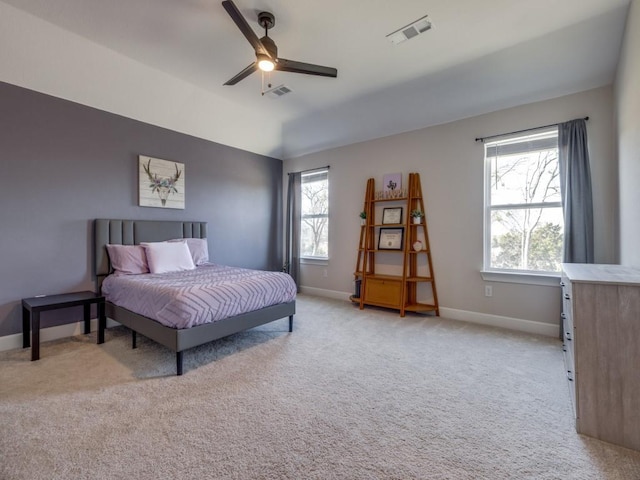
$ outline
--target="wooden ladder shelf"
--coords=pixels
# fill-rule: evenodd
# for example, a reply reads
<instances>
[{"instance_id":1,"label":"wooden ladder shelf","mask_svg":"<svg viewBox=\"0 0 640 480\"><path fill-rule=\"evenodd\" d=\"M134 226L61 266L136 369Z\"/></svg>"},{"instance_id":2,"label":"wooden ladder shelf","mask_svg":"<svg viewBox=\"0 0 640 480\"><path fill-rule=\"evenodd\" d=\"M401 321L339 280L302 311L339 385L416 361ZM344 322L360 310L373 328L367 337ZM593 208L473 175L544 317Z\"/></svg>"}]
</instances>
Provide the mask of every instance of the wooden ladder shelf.
<instances>
[{"instance_id":1,"label":"wooden ladder shelf","mask_svg":"<svg viewBox=\"0 0 640 480\"><path fill-rule=\"evenodd\" d=\"M376 197L374 178L368 178L363 210L366 214L366 220L361 227L356 266L354 274L356 285L356 294L350 298L362 308L368 305L398 309L402 318L407 311L424 313L433 312L439 316L439 308L426 217L420 218L420 223L414 223L410 213L415 210L425 212L419 173L410 173L406 196L390 198ZM377 243L380 237L380 228L398 228L402 232L403 240L401 249L379 249ZM405 210L401 223L395 224L382 223L382 205L390 207L401 207ZM389 256L398 255L397 260L391 260L398 264L398 273L394 274L375 273L381 255L385 255L385 266L389 263ZM420 250L413 247L419 240L422 244Z\"/></svg>"}]
</instances>

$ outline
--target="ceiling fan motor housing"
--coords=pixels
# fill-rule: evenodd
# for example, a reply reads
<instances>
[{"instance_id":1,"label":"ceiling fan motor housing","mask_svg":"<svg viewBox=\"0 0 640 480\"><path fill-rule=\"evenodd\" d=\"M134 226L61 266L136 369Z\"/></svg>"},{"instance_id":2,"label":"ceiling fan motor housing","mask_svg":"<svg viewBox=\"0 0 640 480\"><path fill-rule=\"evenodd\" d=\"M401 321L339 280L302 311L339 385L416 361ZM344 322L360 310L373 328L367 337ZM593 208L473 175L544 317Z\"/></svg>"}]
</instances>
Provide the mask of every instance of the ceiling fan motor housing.
<instances>
[{"instance_id":1,"label":"ceiling fan motor housing","mask_svg":"<svg viewBox=\"0 0 640 480\"><path fill-rule=\"evenodd\" d=\"M276 60L278 51L277 47L275 43L272 39L267 36L263 36L260 40L267 51L273 60Z\"/></svg>"}]
</instances>

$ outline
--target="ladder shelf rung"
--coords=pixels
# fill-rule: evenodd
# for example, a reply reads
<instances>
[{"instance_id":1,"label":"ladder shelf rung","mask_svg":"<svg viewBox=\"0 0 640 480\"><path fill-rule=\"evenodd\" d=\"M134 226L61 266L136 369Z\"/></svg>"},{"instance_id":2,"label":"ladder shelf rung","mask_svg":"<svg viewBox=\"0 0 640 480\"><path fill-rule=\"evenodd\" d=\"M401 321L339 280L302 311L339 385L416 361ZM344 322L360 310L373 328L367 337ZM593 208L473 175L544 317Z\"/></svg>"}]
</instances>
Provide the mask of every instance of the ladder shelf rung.
<instances>
[{"instance_id":1,"label":"ladder shelf rung","mask_svg":"<svg viewBox=\"0 0 640 480\"><path fill-rule=\"evenodd\" d=\"M395 202L403 201L407 201L408 199L408 197L397 197L395 198L388 198L372 199L371 201L372 203L383 202L390 202L397 201Z\"/></svg>"},{"instance_id":2,"label":"ladder shelf rung","mask_svg":"<svg viewBox=\"0 0 640 480\"><path fill-rule=\"evenodd\" d=\"M405 311L420 312L437 311L438 309L437 305L420 303L416 303L414 304L409 304L405 306Z\"/></svg>"},{"instance_id":3,"label":"ladder shelf rung","mask_svg":"<svg viewBox=\"0 0 640 480\"><path fill-rule=\"evenodd\" d=\"M407 277L406 281L411 282L432 282L434 281L433 277L419 276L415 276L411 277Z\"/></svg>"}]
</instances>

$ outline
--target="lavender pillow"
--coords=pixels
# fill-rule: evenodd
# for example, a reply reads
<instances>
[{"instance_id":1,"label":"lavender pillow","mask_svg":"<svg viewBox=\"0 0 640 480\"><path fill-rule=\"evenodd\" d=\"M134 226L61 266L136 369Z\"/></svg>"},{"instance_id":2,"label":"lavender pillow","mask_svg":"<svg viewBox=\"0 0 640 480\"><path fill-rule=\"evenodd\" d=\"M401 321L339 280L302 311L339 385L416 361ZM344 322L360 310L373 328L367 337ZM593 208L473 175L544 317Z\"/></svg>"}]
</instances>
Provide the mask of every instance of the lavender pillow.
<instances>
[{"instance_id":1,"label":"lavender pillow","mask_svg":"<svg viewBox=\"0 0 640 480\"><path fill-rule=\"evenodd\" d=\"M163 273L187 270L192 270L196 268L186 242L178 242L174 243L168 242L151 242L149 243L141 243L145 250L149 267L151 273Z\"/></svg>"},{"instance_id":2,"label":"lavender pillow","mask_svg":"<svg viewBox=\"0 0 640 480\"><path fill-rule=\"evenodd\" d=\"M120 245L108 244L106 246L112 267L116 273L129 274L138 274L149 273L149 269L145 252L142 246L136 245Z\"/></svg>"},{"instance_id":3,"label":"lavender pillow","mask_svg":"<svg viewBox=\"0 0 640 480\"><path fill-rule=\"evenodd\" d=\"M209 262L208 243L206 238L202 239L198 238L186 238L182 239L172 239L167 242L186 242L189 250L192 257L193 263L197 266Z\"/></svg>"}]
</instances>

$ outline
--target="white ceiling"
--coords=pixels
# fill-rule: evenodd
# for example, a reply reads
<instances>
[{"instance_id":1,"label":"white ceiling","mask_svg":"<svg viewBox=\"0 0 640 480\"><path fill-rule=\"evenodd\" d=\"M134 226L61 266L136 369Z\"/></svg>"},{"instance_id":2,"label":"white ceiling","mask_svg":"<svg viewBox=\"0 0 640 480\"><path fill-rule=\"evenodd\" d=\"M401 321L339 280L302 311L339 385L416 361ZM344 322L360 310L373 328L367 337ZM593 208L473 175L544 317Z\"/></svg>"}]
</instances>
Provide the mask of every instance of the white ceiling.
<instances>
[{"instance_id":1,"label":"white ceiling","mask_svg":"<svg viewBox=\"0 0 640 480\"><path fill-rule=\"evenodd\" d=\"M338 79L276 72L271 76L273 85L286 84L294 92L277 100L261 96L261 74L255 73L233 87L222 84L255 60L253 50L217 0L2 0L3 2L153 68L226 99L218 115L225 115L224 108L247 108L282 124L282 158L290 158L311 152L419 128L610 84L615 72L629 0L322 0L233 0L258 35L264 35L256 20L258 11L271 11L276 17L276 25L269 33L284 58L338 68ZM432 30L396 47L385 39L385 35L427 14L433 22ZM249 131L244 148L254 152Z\"/></svg>"}]
</instances>

